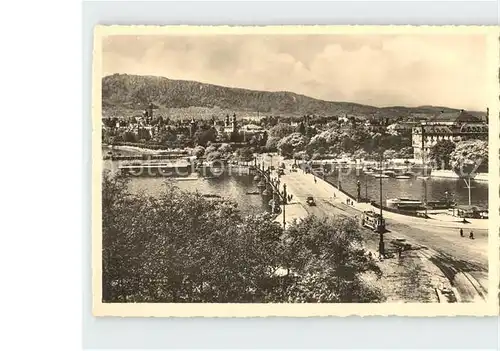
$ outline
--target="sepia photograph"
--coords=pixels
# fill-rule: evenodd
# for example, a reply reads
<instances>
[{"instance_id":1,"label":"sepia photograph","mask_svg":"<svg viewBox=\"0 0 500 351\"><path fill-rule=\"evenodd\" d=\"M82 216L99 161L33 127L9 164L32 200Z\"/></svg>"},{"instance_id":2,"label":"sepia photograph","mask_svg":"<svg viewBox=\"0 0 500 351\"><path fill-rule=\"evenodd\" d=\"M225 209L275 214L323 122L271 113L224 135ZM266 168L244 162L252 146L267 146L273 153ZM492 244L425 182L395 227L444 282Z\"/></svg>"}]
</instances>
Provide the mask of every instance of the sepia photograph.
<instances>
[{"instance_id":1,"label":"sepia photograph","mask_svg":"<svg viewBox=\"0 0 500 351\"><path fill-rule=\"evenodd\" d=\"M283 27L100 26L95 29L93 73L93 290L95 315L141 316L257 316L498 314L498 225L490 220L491 194L498 196L498 159L491 168L491 136L493 123L498 129L499 55L498 27L361 27L337 26ZM494 199L494 216L498 217L498 199Z\"/></svg>"}]
</instances>

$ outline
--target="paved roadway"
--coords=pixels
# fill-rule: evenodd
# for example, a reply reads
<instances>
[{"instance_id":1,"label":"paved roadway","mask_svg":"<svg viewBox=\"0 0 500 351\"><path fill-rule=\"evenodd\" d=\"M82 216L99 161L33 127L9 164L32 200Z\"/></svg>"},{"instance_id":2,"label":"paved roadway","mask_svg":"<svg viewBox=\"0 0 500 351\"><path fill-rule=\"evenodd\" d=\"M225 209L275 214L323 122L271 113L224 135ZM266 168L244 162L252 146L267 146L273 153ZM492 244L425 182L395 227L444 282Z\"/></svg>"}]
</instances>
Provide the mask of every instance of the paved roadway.
<instances>
[{"instance_id":1,"label":"paved roadway","mask_svg":"<svg viewBox=\"0 0 500 351\"><path fill-rule=\"evenodd\" d=\"M430 219L423 219L389 214L386 218L388 232L384 236L388 241L395 238L404 238L415 247L421 248L418 252L438 267L457 288L463 301L470 301L483 300L487 297L488 281L488 233L486 228L474 228L475 241L468 238L469 229L464 225L464 238L459 237L459 229L462 224L456 223L448 223ZM362 207L358 205L359 209L346 205L345 196L329 184L318 178L314 181L314 176L310 174L304 174L300 169L296 172L290 172L290 168L287 168L285 176L281 177L281 184L286 183L288 192L294 195L293 202L300 202L308 213L321 217L336 214L351 216L357 216L361 214ZM307 206L305 201L308 196L313 196L318 206Z\"/></svg>"}]
</instances>

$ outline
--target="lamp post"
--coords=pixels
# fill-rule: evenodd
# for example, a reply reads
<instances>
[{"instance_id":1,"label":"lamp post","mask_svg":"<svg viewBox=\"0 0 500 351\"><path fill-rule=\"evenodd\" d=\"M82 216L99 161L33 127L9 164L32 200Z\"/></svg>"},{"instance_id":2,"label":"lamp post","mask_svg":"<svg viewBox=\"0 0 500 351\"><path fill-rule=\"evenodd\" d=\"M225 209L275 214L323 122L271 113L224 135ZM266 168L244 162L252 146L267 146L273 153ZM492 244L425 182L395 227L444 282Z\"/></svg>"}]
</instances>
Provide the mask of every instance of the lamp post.
<instances>
[{"instance_id":1,"label":"lamp post","mask_svg":"<svg viewBox=\"0 0 500 351\"><path fill-rule=\"evenodd\" d=\"M422 175L424 190L424 200L425 218L427 218L427 186L426 161L425 140L425 128L423 124L422 126L422 137L421 141L422 159Z\"/></svg>"},{"instance_id":2,"label":"lamp post","mask_svg":"<svg viewBox=\"0 0 500 351\"><path fill-rule=\"evenodd\" d=\"M468 190L468 205L471 206L471 181L470 174L468 177L463 179L465 183Z\"/></svg>"},{"instance_id":3,"label":"lamp post","mask_svg":"<svg viewBox=\"0 0 500 351\"><path fill-rule=\"evenodd\" d=\"M383 161L383 155L381 152L380 159L380 175L379 179L380 189L380 224L382 224L383 218L383 211L382 206L383 208L382 199L382 179L383 171L382 173ZM379 233L379 256L384 257L385 252L385 248L383 234L383 229L380 225L378 229Z\"/></svg>"},{"instance_id":4,"label":"lamp post","mask_svg":"<svg viewBox=\"0 0 500 351\"><path fill-rule=\"evenodd\" d=\"M361 184L358 178L357 183L357 201L360 202L361 198L360 193L361 195Z\"/></svg>"},{"instance_id":5,"label":"lamp post","mask_svg":"<svg viewBox=\"0 0 500 351\"><path fill-rule=\"evenodd\" d=\"M365 198L368 203L367 188L368 178L366 174L365 175Z\"/></svg>"},{"instance_id":6,"label":"lamp post","mask_svg":"<svg viewBox=\"0 0 500 351\"><path fill-rule=\"evenodd\" d=\"M424 177L423 181L424 183L424 202L425 216L427 219L427 177Z\"/></svg>"},{"instance_id":7,"label":"lamp post","mask_svg":"<svg viewBox=\"0 0 500 351\"><path fill-rule=\"evenodd\" d=\"M283 206L283 230L285 230L286 223L285 220L285 211L287 199L286 185L284 182L283 187L283 200L282 198Z\"/></svg>"},{"instance_id":8,"label":"lamp post","mask_svg":"<svg viewBox=\"0 0 500 351\"><path fill-rule=\"evenodd\" d=\"M380 215L382 218L383 214L382 209L383 204L382 203L383 199L382 192L382 186L383 164L383 157L381 154L380 159L380 168L379 185L380 191L379 195L380 205Z\"/></svg>"}]
</instances>

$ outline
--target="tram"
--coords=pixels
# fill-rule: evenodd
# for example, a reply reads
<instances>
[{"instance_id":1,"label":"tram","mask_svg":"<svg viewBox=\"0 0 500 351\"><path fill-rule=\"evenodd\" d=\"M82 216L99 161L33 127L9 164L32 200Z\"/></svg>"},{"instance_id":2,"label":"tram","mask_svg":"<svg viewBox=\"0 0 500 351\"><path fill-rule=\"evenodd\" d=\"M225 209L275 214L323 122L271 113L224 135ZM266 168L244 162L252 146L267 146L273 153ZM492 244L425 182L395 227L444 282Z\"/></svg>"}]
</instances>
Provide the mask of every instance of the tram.
<instances>
[{"instance_id":1,"label":"tram","mask_svg":"<svg viewBox=\"0 0 500 351\"><path fill-rule=\"evenodd\" d=\"M380 214L376 213L373 211L364 211L363 214L361 222L362 226L372 229L372 230L377 232L381 232L385 231L385 220Z\"/></svg>"}]
</instances>

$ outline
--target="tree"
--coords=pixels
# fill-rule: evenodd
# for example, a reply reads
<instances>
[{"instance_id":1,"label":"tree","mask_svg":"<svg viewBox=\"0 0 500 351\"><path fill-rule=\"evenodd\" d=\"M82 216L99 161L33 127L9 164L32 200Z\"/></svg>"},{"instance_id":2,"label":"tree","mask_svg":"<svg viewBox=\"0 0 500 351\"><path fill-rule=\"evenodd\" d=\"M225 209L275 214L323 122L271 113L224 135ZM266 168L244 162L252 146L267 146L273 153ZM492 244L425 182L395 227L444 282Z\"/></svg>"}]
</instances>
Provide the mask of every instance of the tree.
<instances>
[{"instance_id":1,"label":"tree","mask_svg":"<svg viewBox=\"0 0 500 351\"><path fill-rule=\"evenodd\" d=\"M399 157L405 159L413 158L413 147L409 146L411 147L403 147L399 152Z\"/></svg>"},{"instance_id":2,"label":"tree","mask_svg":"<svg viewBox=\"0 0 500 351\"><path fill-rule=\"evenodd\" d=\"M471 139L473 140L462 141L457 144L455 150L451 153L450 160L450 164L453 170L462 177L474 176L475 173L480 172L488 172L488 143L487 141Z\"/></svg>"},{"instance_id":3,"label":"tree","mask_svg":"<svg viewBox=\"0 0 500 351\"><path fill-rule=\"evenodd\" d=\"M383 158L387 160L389 160L393 159L397 157L397 152L394 150L390 149L383 151Z\"/></svg>"},{"instance_id":4,"label":"tree","mask_svg":"<svg viewBox=\"0 0 500 351\"><path fill-rule=\"evenodd\" d=\"M362 247L362 237L358 226L353 220L335 217L327 220L311 216L298 223L294 223L286 233L283 239L283 260L290 280L288 284L286 294L290 302L373 302L382 300L380 292L365 285L361 277L363 274L372 273L379 277L382 273L372 258L367 255Z\"/></svg>"},{"instance_id":5,"label":"tree","mask_svg":"<svg viewBox=\"0 0 500 351\"><path fill-rule=\"evenodd\" d=\"M214 151L212 152L208 152L210 153L206 154L206 159L207 161L211 161L220 160L222 158L222 154L218 151Z\"/></svg>"},{"instance_id":6,"label":"tree","mask_svg":"<svg viewBox=\"0 0 500 351\"><path fill-rule=\"evenodd\" d=\"M205 148L202 146L198 146L194 148L192 152L192 155L197 156L195 157L200 158L204 155L205 151Z\"/></svg>"},{"instance_id":7,"label":"tree","mask_svg":"<svg viewBox=\"0 0 500 351\"><path fill-rule=\"evenodd\" d=\"M288 142L280 142L278 147L281 154L284 158L291 158L293 154L294 150L294 148L292 144Z\"/></svg>"},{"instance_id":8,"label":"tree","mask_svg":"<svg viewBox=\"0 0 500 351\"><path fill-rule=\"evenodd\" d=\"M198 129L195 133L194 136L194 141L197 145L206 146L208 142L214 142L216 139L216 131L212 128L205 130Z\"/></svg>"},{"instance_id":9,"label":"tree","mask_svg":"<svg viewBox=\"0 0 500 351\"><path fill-rule=\"evenodd\" d=\"M448 140L440 140L434 145L430 148L429 158L436 164L438 169L450 169L451 167L450 161L452 153L455 151L456 145L452 141Z\"/></svg>"},{"instance_id":10,"label":"tree","mask_svg":"<svg viewBox=\"0 0 500 351\"><path fill-rule=\"evenodd\" d=\"M284 123L280 123L272 127L269 131L269 137L275 137L281 139L295 132L295 128L293 127L289 124Z\"/></svg>"},{"instance_id":11,"label":"tree","mask_svg":"<svg viewBox=\"0 0 500 351\"><path fill-rule=\"evenodd\" d=\"M298 126L297 131L298 132L303 135L307 134L306 133L306 129L303 122L301 121Z\"/></svg>"},{"instance_id":12,"label":"tree","mask_svg":"<svg viewBox=\"0 0 500 351\"><path fill-rule=\"evenodd\" d=\"M353 158L358 159L365 159L368 157L368 153L365 150L361 149L357 149L353 154Z\"/></svg>"},{"instance_id":13,"label":"tree","mask_svg":"<svg viewBox=\"0 0 500 351\"><path fill-rule=\"evenodd\" d=\"M245 147L237 150L238 157L239 157L241 161L247 162L251 161L254 158L252 150L249 148Z\"/></svg>"},{"instance_id":14,"label":"tree","mask_svg":"<svg viewBox=\"0 0 500 351\"><path fill-rule=\"evenodd\" d=\"M220 145L218 151L224 154L226 154L231 153L232 149L231 145L224 143Z\"/></svg>"},{"instance_id":15,"label":"tree","mask_svg":"<svg viewBox=\"0 0 500 351\"><path fill-rule=\"evenodd\" d=\"M280 140L280 138L271 136L267 139L265 146L269 151L275 151L277 148L278 143Z\"/></svg>"},{"instance_id":16,"label":"tree","mask_svg":"<svg viewBox=\"0 0 500 351\"><path fill-rule=\"evenodd\" d=\"M264 302L371 302L383 300L379 293L365 286L361 277L366 274L378 273L373 263L361 248L361 236L354 222L343 219L327 221L308 217L302 222L289 225L286 232L269 214L243 216L232 201L225 200L209 200L197 193L183 191L173 186L167 186L158 196L136 195L129 194L126 179L105 174L103 178L102 206L103 256L103 301L108 302L231 302L235 303ZM284 269L288 274L276 274Z\"/></svg>"}]
</instances>

